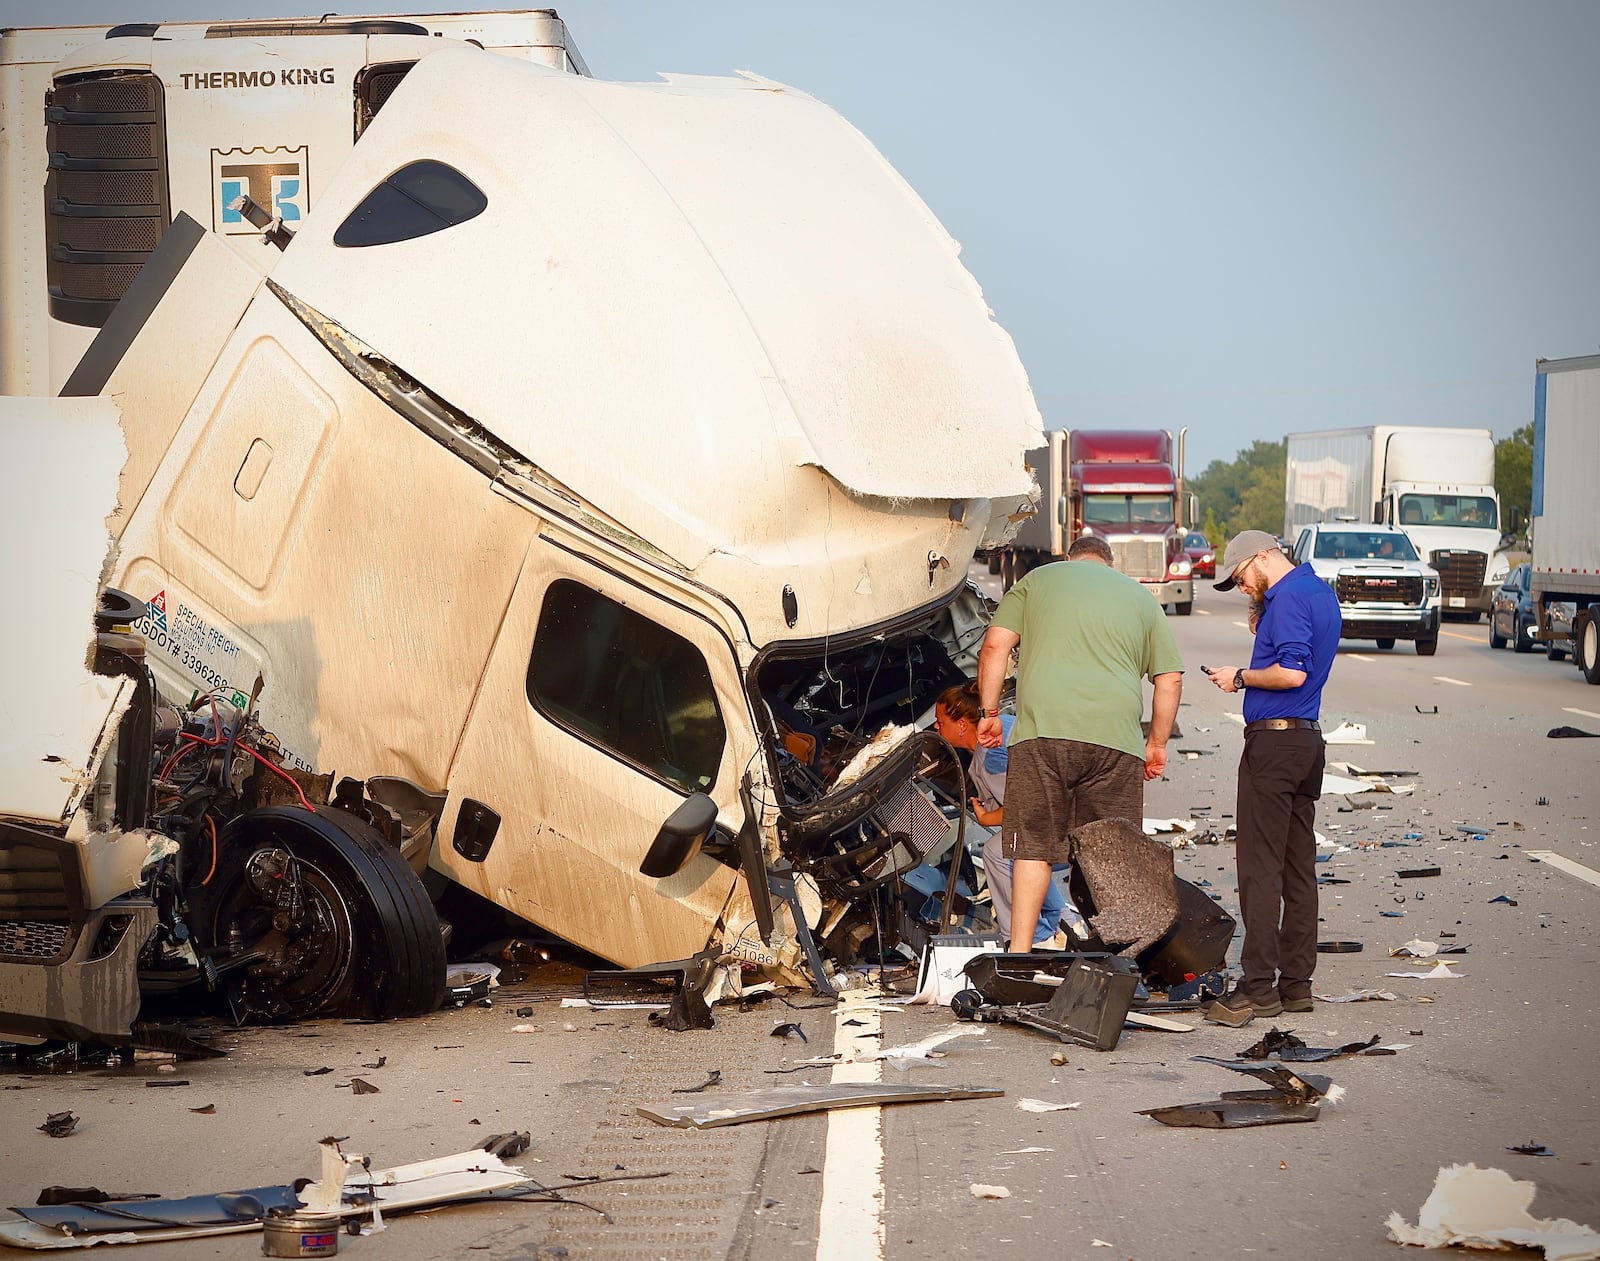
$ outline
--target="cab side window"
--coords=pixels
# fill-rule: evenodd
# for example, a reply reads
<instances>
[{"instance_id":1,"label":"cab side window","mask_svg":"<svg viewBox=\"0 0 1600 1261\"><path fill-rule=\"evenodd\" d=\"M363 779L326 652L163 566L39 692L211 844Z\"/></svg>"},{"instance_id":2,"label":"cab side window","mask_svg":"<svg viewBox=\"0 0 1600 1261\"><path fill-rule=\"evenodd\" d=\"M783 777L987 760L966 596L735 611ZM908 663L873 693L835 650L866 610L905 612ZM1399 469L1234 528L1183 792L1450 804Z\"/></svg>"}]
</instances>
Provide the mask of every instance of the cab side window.
<instances>
[{"instance_id":1,"label":"cab side window","mask_svg":"<svg viewBox=\"0 0 1600 1261\"><path fill-rule=\"evenodd\" d=\"M526 693L536 709L558 725L685 792L706 791L713 785L727 736L705 659L692 643L639 613L575 581L564 579L552 583L544 599L526 678Z\"/></svg>"}]
</instances>

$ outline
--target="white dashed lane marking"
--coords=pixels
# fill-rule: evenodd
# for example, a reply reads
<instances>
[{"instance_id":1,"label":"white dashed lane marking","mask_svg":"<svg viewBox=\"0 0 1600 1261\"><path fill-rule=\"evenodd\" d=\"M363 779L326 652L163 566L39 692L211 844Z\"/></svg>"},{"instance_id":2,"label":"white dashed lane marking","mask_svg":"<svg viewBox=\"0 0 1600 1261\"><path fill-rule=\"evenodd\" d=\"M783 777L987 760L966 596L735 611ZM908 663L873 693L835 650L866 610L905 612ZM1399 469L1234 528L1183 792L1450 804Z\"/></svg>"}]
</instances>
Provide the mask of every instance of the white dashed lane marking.
<instances>
[{"instance_id":1,"label":"white dashed lane marking","mask_svg":"<svg viewBox=\"0 0 1600 1261\"><path fill-rule=\"evenodd\" d=\"M1573 707L1563 707L1563 712L1565 712L1596 719L1600 719L1600 713L1595 712Z\"/></svg>"},{"instance_id":2,"label":"white dashed lane marking","mask_svg":"<svg viewBox=\"0 0 1600 1261\"><path fill-rule=\"evenodd\" d=\"M1446 676L1434 676L1434 680L1456 686L1469 687L1473 685L1471 683Z\"/></svg>"}]
</instances>

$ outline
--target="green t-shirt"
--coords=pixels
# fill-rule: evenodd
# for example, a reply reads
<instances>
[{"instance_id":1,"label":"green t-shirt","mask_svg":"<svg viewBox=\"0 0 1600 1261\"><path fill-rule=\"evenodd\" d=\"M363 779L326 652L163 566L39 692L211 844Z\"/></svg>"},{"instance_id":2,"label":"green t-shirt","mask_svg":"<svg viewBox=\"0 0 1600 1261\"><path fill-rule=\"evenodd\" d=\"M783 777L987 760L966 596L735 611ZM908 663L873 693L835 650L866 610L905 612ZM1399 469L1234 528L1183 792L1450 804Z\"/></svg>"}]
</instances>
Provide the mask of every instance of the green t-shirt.
<instances>
[{"instance_id":1,"label":"green t-shirt","mask_svg":"<svg viewBox=\"0 0 1600 1261\"><path fill-rule=\"evenodd\" d=\"M1139 724L1144 710L1142 679L1183 670L1182 660L1162 607L1139 582L1095 561L1054 562L1034 570L1003 596L992 622L1021 636L1017 682L1017 719L1010 743L1038 737L1069 739L1123 751L1143 760L1146 743Z\"/></svg>"}]
</instances>

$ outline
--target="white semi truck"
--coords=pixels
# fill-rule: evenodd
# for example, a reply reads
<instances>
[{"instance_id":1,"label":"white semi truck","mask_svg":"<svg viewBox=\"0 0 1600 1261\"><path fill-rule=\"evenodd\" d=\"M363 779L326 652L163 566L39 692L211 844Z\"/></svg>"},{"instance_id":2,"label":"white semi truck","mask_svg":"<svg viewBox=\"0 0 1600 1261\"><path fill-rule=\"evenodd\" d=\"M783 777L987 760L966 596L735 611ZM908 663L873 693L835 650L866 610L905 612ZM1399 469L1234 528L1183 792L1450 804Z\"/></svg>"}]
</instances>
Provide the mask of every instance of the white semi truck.
<instances>
[{"instance_id":1,"label":"white semi truck","mask_svg":"<svg viewBox=\"0 0 1600 1261\"><path fill-rule=\"evenodd\" d=\"M337 1009L360 992L379 1015L427 1009L443 981L434 895L462 887L624 967L717 954L827 985L822 954L844 958L899 931L896 879L948 830L915 787L933 748L912 722L969 669L986 617L965 572L976 547L1003 545L1035 493L1022 459L1043 434L1021 362L937 220L857 130L808 95L758 77L613 84L435 39L292 228L242 250L206 215L177 215L55 400L30 399L20 425L94 398L115 407L127 445L110 532L104 662L134 687L103 690L118 751L89 736L35 752L78 782L119 781L0 817L0 943L55 942L51 958L0 956L0 1036L125 1037L129 985L212 984L243 1018L274 1019ZM132 888L107 900L111 876L133 872Z\"/></svg>"},{"instance_id":2,"label":"white semi truck","mask_svg":"<svg viewBox=\"0 0 1600 1261\"><path fill-rule=\"evenodd\" d=\"M1570 636L1574 660L1586 682L1600 685L1600 502L1595 493L1596 473L1600 468L1600 355L1537 361L1535 378L1534 451L1531 515L1532 558L1530 588L1537 611L1537 637L1552 644ZM1551 626L1551 605L1573 604L1570 632Z\"/></svg>"},{"instance_id":3,"label":"white semi truck","mask_svg":"<svg viewBox=\"0 0 1600 1261\"><path fill-rule=\"evenodd\" d=\"M1412 539L1420 555L1439 574L1442 586L1441 605L1445 615L1473 619L1486 612L1509 567L1503 551L1499 502L1494 485L1494 436L1486 429L1375 425L1364 427L1287 435L1284 537L1292 546L1304 526L1324 522L1372 522L1400 525Z\"/></svg>"},{"instance_id":4,"label":"white semi truck","mask_svg":"<svg viewBox=\"0 0 1600 1261\"><path fill-rule=\"evenodd\" d=\"M0 173L0 395L47 394L58 390L176 216L183 212L246 253L272 249L236 202L243 193L292 231L307 215L338 166L412 65L447 42L469 42L502 55L581 75L588 69L553 10L518 11L287 20L261 19L0 30Z\"/></svg>"}]
</instances>

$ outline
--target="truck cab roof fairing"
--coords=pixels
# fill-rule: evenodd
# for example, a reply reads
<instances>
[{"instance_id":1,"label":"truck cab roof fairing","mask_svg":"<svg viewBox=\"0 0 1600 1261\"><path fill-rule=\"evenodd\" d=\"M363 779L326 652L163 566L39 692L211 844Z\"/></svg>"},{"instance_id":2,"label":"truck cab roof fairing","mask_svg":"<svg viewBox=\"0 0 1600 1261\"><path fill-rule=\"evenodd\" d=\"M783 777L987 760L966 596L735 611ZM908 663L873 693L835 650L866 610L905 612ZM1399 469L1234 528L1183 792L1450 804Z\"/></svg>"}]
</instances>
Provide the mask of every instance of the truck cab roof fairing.
<instances>
[{"instance_id":1,"label":"truck cab roof fairing","mask_svg":"<svg viewBox=\"0 0 1600 1261\"><path fill-rule=\"evenodd\" d=\"M1000 498L1029 492L1021 452L1039 443L1039 417L1015 351L931 213L855 130L811 97L764 81L699 79L642 85L598 84L462 49L424 58L362 139L273 274L277 283L367 343L597 506L691 564L710 550L758 551L794 537L797 513L813 512L826 491L811 464L857 495L888 499ZM393 170L423 157L449 163L485 191L489 209L473 220L417 240L353 251L331 244L337 225Z\"/></svg>"}]
</instances>

